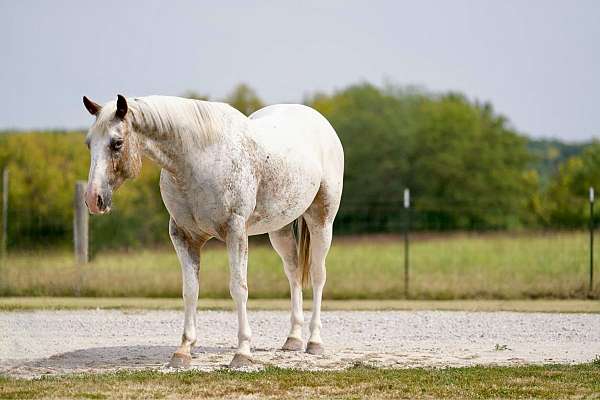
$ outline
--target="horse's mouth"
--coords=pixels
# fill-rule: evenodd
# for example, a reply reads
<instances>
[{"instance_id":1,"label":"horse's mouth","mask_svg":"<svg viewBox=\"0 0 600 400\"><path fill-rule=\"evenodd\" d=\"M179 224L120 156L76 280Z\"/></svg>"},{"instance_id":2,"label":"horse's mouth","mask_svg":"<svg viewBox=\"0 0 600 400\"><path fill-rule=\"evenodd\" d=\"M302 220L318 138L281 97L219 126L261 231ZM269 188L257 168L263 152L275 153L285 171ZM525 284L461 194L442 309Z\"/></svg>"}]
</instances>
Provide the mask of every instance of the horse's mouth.
<instances>
[{"instance_id":1,"label":"horse's mouth","mask_svg":"<svg viewBox=\"0 0 600 400\"><path fill-rule=\"evenodd\" d=\"M99 215L108 214L111 210L111 199L109 195L107 198L103 198L100 194L95 197L95 203L93 200L89 200L89 198L85 198L85 203L90 213L95 215Z\"/></svg>"}]
</instances>

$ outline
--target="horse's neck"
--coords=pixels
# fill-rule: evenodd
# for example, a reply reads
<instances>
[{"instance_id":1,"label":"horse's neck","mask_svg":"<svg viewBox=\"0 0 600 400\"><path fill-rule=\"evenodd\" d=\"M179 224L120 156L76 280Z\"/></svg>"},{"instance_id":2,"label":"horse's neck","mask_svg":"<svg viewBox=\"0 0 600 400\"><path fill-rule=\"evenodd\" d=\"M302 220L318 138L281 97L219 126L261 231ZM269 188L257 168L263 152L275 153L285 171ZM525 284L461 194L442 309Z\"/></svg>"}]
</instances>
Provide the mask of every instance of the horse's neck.
<instances>
[{"instance_id":1,"label":"horse's neck","mask_svg":"<svg viewBox=\"0 0 600 400\"><path fill-rule=\"evenodd\" d=\"M163 142L152 136L138 131L138 140L141 149L145 156L146 156L163 168L173 173L177 168L177 159L176 155L177 151L172 145L168 146Z\"/></svg>"},{"instance_id":2,"label":"horse's neck","mask_svg":"<svg viewBox=\"0 0 600 400\"><path fill-rule=\"evenodd\" d=\"M204 147L219 141L232 140L236 136L245 134L247 122L245 117L231 109L219 104L207 103L202 103L202 110L198 110L193 103L188 103L176 114L161 115L160 110L150 112L142 107L135 108L132 126L142 151L147 156L163 168L174 174L181 169L182 163L186 162L186 155L192 152L202 151Z\"/></svg>"}]
</instances>

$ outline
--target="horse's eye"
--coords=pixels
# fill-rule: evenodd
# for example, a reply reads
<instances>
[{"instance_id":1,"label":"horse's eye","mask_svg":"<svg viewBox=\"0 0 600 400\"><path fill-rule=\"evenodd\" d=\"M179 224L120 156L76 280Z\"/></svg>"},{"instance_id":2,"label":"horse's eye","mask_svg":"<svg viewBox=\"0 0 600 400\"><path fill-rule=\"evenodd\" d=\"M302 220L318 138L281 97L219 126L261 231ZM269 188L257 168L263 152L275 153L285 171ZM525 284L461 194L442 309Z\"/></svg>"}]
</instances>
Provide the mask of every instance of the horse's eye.
<instances>
[{"instance_id":1,"label":"horse's eye","mask_svg":"<svg viewBox=\"0 0 600 400\"><path fill-rule=\"evenodd\" d=\"M123 139L119 138L114 138L116 139L112 139L110 145L111 150L115 151L119 151L122 148L123 144Z\"/></svg>"}]
</instances>

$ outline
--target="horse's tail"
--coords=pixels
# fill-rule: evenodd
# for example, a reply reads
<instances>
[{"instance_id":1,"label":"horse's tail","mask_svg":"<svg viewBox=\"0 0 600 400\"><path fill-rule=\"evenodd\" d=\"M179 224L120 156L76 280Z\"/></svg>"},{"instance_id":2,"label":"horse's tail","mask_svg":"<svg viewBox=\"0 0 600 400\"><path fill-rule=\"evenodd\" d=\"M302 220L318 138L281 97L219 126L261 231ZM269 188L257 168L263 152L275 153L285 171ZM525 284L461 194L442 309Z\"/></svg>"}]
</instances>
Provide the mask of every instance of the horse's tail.
<instances>
[{"instance_id":1,"label":"horse's tail","mask_svg":"<svg viewBox=\"0 0 600 400\"><path fill-rule=\"evenodd\" d=\"M297 226L296 236L297 240L298 266L302 272L302 286L306 287L308 283L310 274L310 233L307 226L306 222L302 216L301 216L296 220Z\"/></svg>"}]
</instances>

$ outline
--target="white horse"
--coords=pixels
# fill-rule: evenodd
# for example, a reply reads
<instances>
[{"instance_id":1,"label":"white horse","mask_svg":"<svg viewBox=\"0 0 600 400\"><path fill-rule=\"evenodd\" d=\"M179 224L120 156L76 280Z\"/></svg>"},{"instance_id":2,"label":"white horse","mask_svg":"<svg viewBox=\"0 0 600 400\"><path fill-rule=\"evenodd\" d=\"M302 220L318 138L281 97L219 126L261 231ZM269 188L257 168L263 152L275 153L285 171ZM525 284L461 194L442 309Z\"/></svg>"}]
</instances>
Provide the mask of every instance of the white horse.
<instances>
[{"instance_id":1,"label":"white horse","mask_svg":"<svg viewBox=\"0 0 600 400\"><path fill-rule=\"evenodd\" d=\"M182 341L171 360L172 367L189 366L191 359L191 349L196 341L196 309L199 291L200 249L212 237L226 242L230 269L230 292L237 308L238 324L238 347L230 366L237 367L252 364L250 340L251 334L246 309L248 294L247 278L248 236L267 233L274 248L282 259L291 290L291 329L283 346L284 350L303 351L302 328L303 323L302 286L309 275L313 289L313 307L306 353L323 354L320 312L323 287L326 279L325 260L332 238L332 224L339 207L342 191L344 159L342 146L333 128L321 114L307 106L282 104L266 107L247 117L227 104L161 96L154 96L126 99L120 94L116 100L101 106L84 97L84 106L97 118L88 133L86 142L91 152L91 157L86 202L91 213L105 213L110 210L112 193L128 178L136 177L140 169L142 155L146 155L161 167L160 188L164 203L170 215L169 232L182 268L185 317ZM294 233L293 221L298 223L298 235Z\"/></svg>"}]
</instances>

